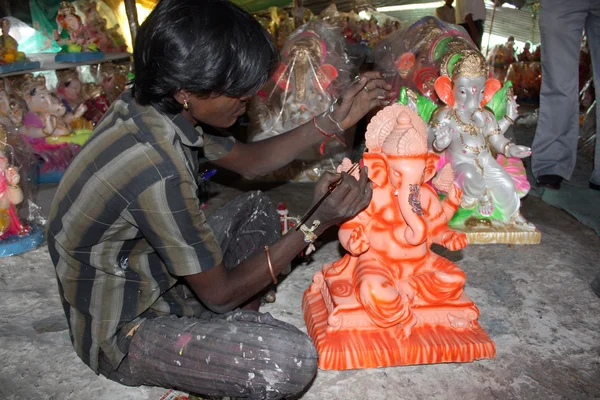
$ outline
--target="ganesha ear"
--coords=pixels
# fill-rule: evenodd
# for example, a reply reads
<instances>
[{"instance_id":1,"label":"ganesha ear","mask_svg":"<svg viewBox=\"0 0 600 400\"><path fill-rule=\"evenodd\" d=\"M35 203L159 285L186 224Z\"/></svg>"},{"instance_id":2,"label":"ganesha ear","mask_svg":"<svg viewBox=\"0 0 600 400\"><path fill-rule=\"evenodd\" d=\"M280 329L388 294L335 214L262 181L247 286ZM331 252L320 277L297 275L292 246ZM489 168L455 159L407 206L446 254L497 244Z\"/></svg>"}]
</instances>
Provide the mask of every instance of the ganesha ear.
<instances>
[{"instance_id":1,"label":"ganesha ear","mask_svg":"<svg viewBox=\"0 0 600 400\"><path fill-rule=\"evenodd\" d=\"M364 153L363 157L363 161L364 165L368 168L368 175L369 179L373 182L373 184L379 187L383 187L387 184L388 178L387 167L388 169L386 158L384 154L380 153Z\"/></svg>"},{"instance_id":2,"label":"ganesha ear","mask_svg":"<svg viewBox=\"0 0 600 400\"><path fill-rule=\"evenodd\" d=\"M313 79L313 83L316 87L320 87L322 90L326 90L332 82L334 80L338 77L338 72L334 65L328 64L323 64L318 70L315 77Z\"/></svg>"},{"instance_id":3,"label":"ganesha ear","mask_svg":"<svg viewBox=\"0 0 600 400\"><path fill-rule=\"evenodd\" d=\"M424 174L424 182L428 182L429 181L433 178L435 174L437 169L437 165L440 158L440 156L432 152L431 151L428 155L425 169Z\"/></svg>"},{"instance_id":4,"label":"ganesha ear","mask_svg":"<svg viewBox=\"0 0 600 400\"><path fill-rule=\"evenodd\" d=\"M448 76L442 76L437 78L434 85L436 93L441 100L446 104L451 107L453 107L455 102L454 96L452 90L452 82Z\"/></svg>"},{"instance_id":5,"label":"ganesha ear","mask_svg":"<svg viewBox=\"0 0 600 400\"><path fill-rule=\"evenodd\" d=\"M493 78L489 78L486 82L485 86L484 95L483 99L480 105L482 107L489 102L497 91L501 89L502 85L498 79Z\"/></svg>"},{"instance_id":6,"label":"ganesha ear","mask_svg":"<svg viewBox=\"0 0 600 400\"><path fill-rule=\"evenodd\" d=\"M283 63L279 63L274 72L273 73L272 78L276 83L282 89L287 92L289 90L290 86L288 66Z\"/></svg>"}]
</instances>

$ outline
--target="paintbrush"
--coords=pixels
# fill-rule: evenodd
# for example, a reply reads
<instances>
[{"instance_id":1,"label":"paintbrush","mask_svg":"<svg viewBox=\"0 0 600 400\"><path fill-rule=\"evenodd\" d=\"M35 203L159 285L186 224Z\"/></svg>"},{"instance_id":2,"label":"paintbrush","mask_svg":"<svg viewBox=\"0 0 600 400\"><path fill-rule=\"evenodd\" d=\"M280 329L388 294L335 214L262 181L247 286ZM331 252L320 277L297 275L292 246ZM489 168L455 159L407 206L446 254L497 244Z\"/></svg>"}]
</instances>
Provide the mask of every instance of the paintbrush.
<instances>
[{"instance_id":1,"label":"paintbrush","mask_svg":"<svg viewBox=\"0 0 600 400\"><path fill-rule=\"evenodd\" d=\"M328 187L327 191L315 204L304 216L300 221L296 227L296 230L299 230L302 225L309 219L323 202L342 182L342 176L336 181L331 183ZM354 163L350 169L346 173L350 175L358 166L359 168L359 163Z\"/></svg>"}]
</instances>

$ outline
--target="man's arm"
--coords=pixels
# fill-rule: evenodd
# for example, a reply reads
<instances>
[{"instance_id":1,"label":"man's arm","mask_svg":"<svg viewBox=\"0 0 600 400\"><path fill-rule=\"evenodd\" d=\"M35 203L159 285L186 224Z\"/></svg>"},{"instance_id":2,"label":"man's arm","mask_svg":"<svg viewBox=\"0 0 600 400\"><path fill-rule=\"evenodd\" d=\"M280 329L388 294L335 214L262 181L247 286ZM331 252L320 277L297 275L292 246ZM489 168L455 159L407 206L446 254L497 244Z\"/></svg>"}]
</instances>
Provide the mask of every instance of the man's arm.
<instances>
[{"instance_id":1,"label":"man's arm","mask_svg":"<svg viewBox=\"0 0 600 400\"><path fill-rule=\"evenodd\" d=\"M344 130L349 128L355 124L373 108L389 104L391 86L381 79L379 73L371 72L365 74L360 80L355 82L344 92L340 103L335 105L335 109L328 117L326 113L316 117L317 127L312 120L290 131L259 142L246 144L237 142L230 153L214 162L214 164L240 174L245 177L250 178L263 175L286 165L304 151L327 139L323 132L319 132L320 129L329 134L334 133L342 134L339 129L338 125ZM330 140L336 140L333 136ZM333 122L338 120L339 124ZM366 86L368 90L363 90Z\"/></svg>"},{"instance_id":2,"label":"man's arm","mask_svg":"<svg viewBox=\"0 0 600 400\"><path fill-rule=\"evenodd\" d=\"M237 173L249 179L264 175L270 172L278 169L288 164L304 151L322 142L326 137L319 133L310 120L310 122L285 133L258 142L250 143L244 143L237 141L230 152L222 158L212 161L216 165L227 169ZM333 138L329 140L334 141L337 139Z\"/></svg>"},{"instance_id":3,"label":"man's arm","mask_svg":"<svg viewBox=\"0 0 600 400\"><path fill-rule=\"evenodd\" d=\"M226 268L223 263L221 251L212 231L199 207L193 184L186 178L171 177L160 181L145 190L128 209L135 223L171 273L184 278L199 299L210 309L220 313L229 311L244 303L270 284L271 278L265 252L259 251L233 268ZM355 215L369 203L372 191L364 167L359 182L344 173L342 183L328 198L306 224L311 227L313 219L319 219L321 223L316 232L318 236L329 227ZM294 230L269 247L273 274L278 275L306 245L303 232ZM327 186L340 176L327 174L318 182L315 197L319 197L327 190Z\"/></svg>"}]
</instances>

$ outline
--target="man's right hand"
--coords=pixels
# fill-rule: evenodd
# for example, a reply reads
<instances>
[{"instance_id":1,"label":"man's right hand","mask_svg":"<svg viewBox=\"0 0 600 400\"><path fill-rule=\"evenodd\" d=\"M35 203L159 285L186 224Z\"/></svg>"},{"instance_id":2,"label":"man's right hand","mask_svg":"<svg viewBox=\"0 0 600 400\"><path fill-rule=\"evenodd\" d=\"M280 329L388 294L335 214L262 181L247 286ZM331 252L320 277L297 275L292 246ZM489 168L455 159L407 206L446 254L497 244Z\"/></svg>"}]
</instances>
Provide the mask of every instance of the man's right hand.
<instances>
[{"instance_id":1,"label":"man's right hand","mask_svg":"<svg viewBox=\"0 0 600 400\"><path fill-rule=\"evenodd\" d=\"M368 177L367 171L367 167L360 168L360 178L358 181L353 177L344 172L340 174L336 174L329 172L325 172L319 180L316 185L313 201L313 205L327 192L329 185L337 181L341 177L342 181L340 185L335 189L319 207L313 215L313 219L318 219L324 229L343 222L353 217L369 205L372 197L372 185Z\"/></svg>"}]
</instances>

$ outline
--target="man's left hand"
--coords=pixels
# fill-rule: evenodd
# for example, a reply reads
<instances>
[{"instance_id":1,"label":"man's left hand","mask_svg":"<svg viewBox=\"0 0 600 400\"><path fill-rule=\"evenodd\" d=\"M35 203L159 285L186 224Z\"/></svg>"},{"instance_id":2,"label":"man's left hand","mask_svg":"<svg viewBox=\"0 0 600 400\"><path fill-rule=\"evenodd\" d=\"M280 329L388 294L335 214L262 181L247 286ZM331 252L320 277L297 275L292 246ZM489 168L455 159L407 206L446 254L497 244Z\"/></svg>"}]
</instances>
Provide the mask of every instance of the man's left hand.
<instances>
[{"instance_id":1,"label":"man's left hand","mask_svg":"<svg viewBox=\"0 0 600 400\"><path fill-rule=\"evenodd\" d=\"M392 86L384 81L379 72L365 72L358 81L352 84L334 106L331 116L334 120L339 122L340 126L345 130L353 126L371 110L377 107L383 107L389 105L394 96L394 92L391 92Z\"/></svg>"}]
</instances>

